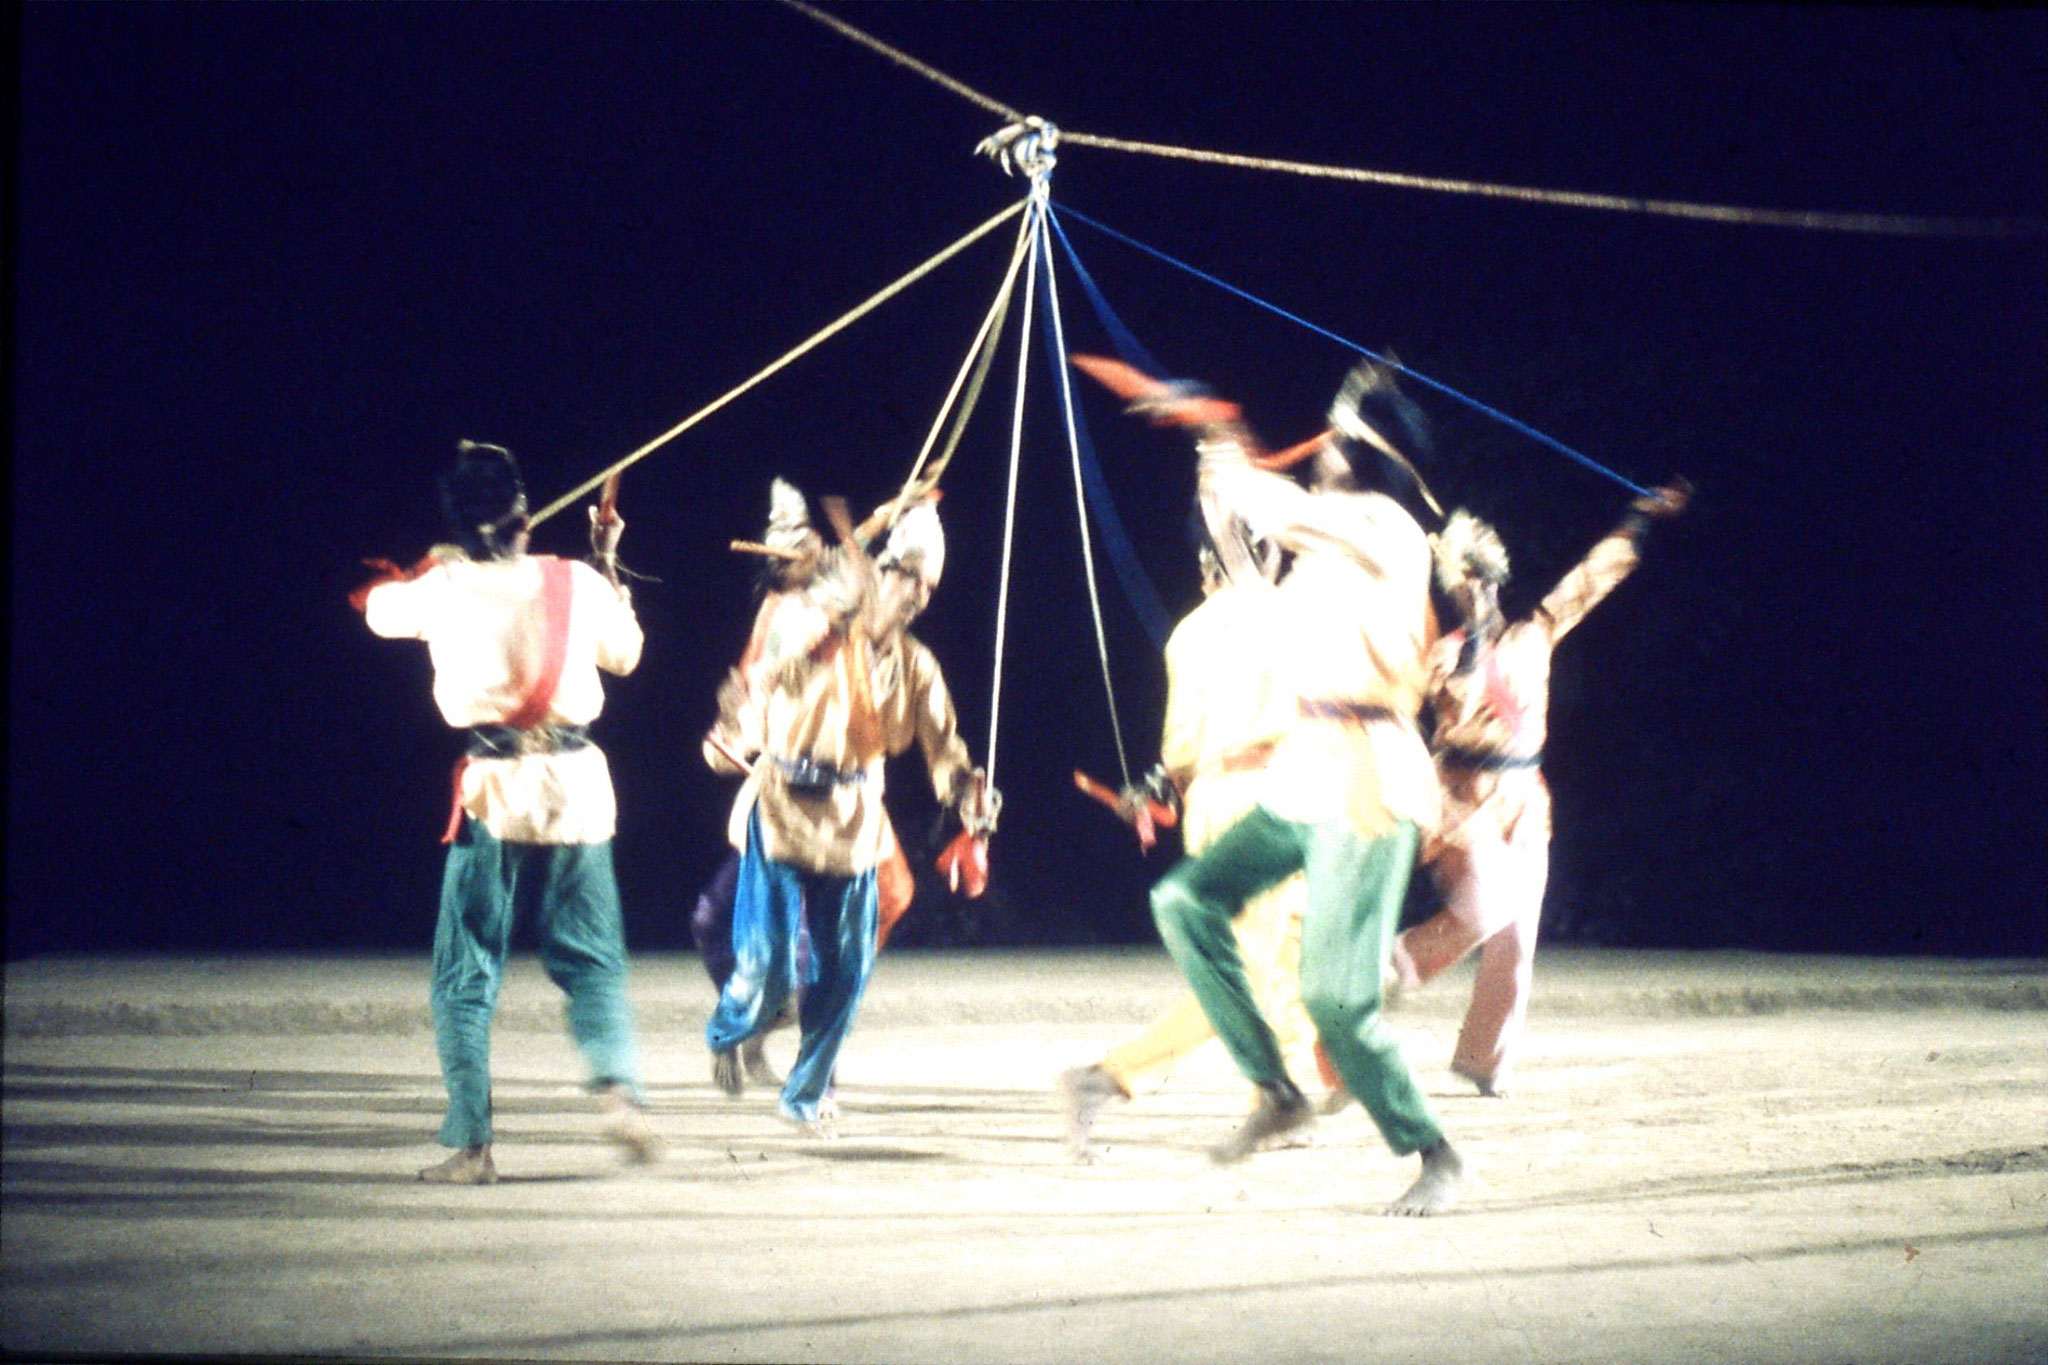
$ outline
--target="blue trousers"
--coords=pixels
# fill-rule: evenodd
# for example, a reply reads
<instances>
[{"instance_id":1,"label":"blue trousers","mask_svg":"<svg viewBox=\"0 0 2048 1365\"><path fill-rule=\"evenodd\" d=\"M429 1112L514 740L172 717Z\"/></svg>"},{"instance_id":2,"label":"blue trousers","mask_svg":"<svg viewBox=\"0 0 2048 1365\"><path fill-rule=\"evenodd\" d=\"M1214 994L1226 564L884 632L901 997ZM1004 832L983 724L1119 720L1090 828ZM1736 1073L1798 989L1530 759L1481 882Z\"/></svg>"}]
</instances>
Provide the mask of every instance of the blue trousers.
<instances>
[{"instance_id":1,"label":"blue trousers","mask_svg":"<svg viewBox=\"0 0 2048 1365\"><path fill-rule=\"evenodd\" d=\"M878 906L876 876L872 869L849 877L815 873L769 859L762 853L757 813L749 820L748 845L741 859L734 905L732 940L735 964L705 1030L711 1051L723 1052L760 1033L778 1016L800 983L798 941L808 918L809 962L799 1009L801 1042L779 1102L783 1116L803 1122L817 1119L819 1102L833 1076L839 1051L854 1021L872 967Z\"/></svg>"},{"instance_id":2,"label":"blue trousers","mask_svg":"<svg viewBox=\"0 0 2048 1365\"><path fill-rule=\"evenodd\" d=\"M741 854L730 853L698 895L691 919L692 936L703 966L715 988L722 991L737 965L734 943L734 919ZM815 972L810 963L807 928L800 922L796 958L800 980L807 982L815 979Z\"/></svg>"},{"instance_id":3,"label":"blue trousers","mask_svg":"<svg viewBox=\"0 0 2048 1365\"><path fill-rule=\"evenodd\" d=\"M467 816L446 858L434 944L431 1001L439 1058L450 1107L438 1138L446 1146L465 1147L493 1140L489 1065L490 1034L514 920L523 916L535 923L540 958L550 979L565 992L569 1033L590 1064L592 1089L619 1084L639 1102L639 1069L633 1024L626 994L627 960L610 844L549 845L500 842L476 819Z\"/></svg>"}]
</instances>

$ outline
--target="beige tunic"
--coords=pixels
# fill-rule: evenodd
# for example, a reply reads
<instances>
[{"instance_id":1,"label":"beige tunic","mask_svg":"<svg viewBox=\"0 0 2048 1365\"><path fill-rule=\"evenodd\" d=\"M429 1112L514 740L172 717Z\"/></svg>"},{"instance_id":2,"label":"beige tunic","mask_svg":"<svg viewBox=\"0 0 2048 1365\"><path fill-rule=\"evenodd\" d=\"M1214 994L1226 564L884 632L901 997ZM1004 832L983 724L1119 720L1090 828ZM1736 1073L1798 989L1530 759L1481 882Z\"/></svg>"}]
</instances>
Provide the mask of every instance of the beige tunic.
<instances>
[{"instance_id":1,"label":"beige tunic","mask_svg":"<svg viewBox=\"0 0 2048 1365\"><path fill-rule=\"evenodd\" d=\"M1432 563L1426 535L1400 504L1380 494L1306 490L1285 477L1252 467L1239 441L1213 440L1202 444L1200 487L1243 520L1255 538L1271 540L1295 559L1274 593L1275 671L1300 700L1382 708L1388 717L1364 721L1294 717L1263 777L1260 801L1274 816L1307 823L1344 819L1361 835L1377 838L1405 820L1429 832L1439 818L1438 783L1415 723L1426 683L1425 654L1436 633L1427 590Z\"/></svg>"},{"instance_id":2,"label":"beige tunic","mask_svg":"<svg viewBox=\"0 0 2048 1365\"><path fill-rule=\"evenodd\" d=\"M541 569L536 557L524 556L496 562L444 561L412 581L384 583L371 590L365 604L366 623L380 637L424 639L434 670L433 697L447 724L460 728L501 723L521 705L541 659L546 628L541 611ZM616 802L604 753L593 744L572 751L469 760L462 770L459 803L500 841L581 845L607 841L615 832ZM599 671L628 675L639 662L644 640L627 592L581 562L572 562L570 621L565 662L546 723L584 726L598 718L604 701Z\"/></svg>"},{"instance_id":3,"label":"beige tunic","mask_svg":"<svg viewBox=\"0 0 2048 1365\"><path fill-rule=\"evenodd\" d=\"M1505 758L1540 756L1546 741L1549 678L1554 647L1584 616L1633 571L1640 559L1634 537L1620 530L1605 537L1555 586L1529 618L1508 625L1463 673L1457 670L1467 634L1457 630L1441 639L1430 655L1430 700L1435 719L1433 737L1444 793L1445 813L1437 845L1469 848L1478 842L1547 844L1551 832L1549 795L1537 765L1491 769L1458 763L1447 751Z\"/></svg>"},{"instance_id":4,"label":"beige tunic","mask_svg":"<svg viewBox=\"0 0 2048 1365\"><path fill-rule=\"evenodd\" d=\"M877 646L831 629L799 658L783 661L752 688L739 716L738 749L751 765L734 804L727 832L734 849L745 850L748 822L758 806L763 851L770 859L820 873L847 876L875 868L887 853L891 837L883 803L884 759L920 745L939 800L948 801L972 765L940 667L927 646L905 634ZM793 791L784 761L804 759L851 778L818 795ZM737 771L714 754L713 766Z\"/></svg>"}]
</instances>

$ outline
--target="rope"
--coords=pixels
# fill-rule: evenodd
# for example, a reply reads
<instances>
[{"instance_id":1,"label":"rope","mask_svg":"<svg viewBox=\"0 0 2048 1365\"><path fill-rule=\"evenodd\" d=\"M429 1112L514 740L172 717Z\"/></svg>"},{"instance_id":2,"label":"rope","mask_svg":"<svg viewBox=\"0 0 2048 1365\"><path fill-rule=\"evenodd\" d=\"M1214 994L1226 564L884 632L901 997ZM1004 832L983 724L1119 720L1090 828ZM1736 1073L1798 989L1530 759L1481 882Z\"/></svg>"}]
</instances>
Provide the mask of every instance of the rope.
<instances>
[{"instance_id":1,"label":"rope","mask_svg":"<svg viewBox=\"0 0 2048 1365\"><path fill-rule=\"evenodd\" d=\"M829 28L986 110L997 114L1010 122L1023 122L1027 116L1007 106L868 34L855 26L819 10L801 0L780 0L789 8Z\"/></svg>"},{"instance_id":2,"label":"rope","mask_svg":"<svg viewBox=\"0 0 2048 1365\"><path fill-rule=\"evenodd\" d=\"M1326 165L1215 152L1063 131L1063 141L1072 145L1305 176L1588 209L1626 212L1743 225L1889 235L2004 237L2039 234L2045 226L2040 219L1930 217L1876 213L1785 210L1541 188Z\"/></svg>"},{"instance_id":3,"label":"rope","mask_svg":"<svg viewBox=\"0 0 2048 1365\"><path fill-rule=\"evenodd\" d=\"M1082 473L1086 484L1088 509L1128 602L1150 641L1162 652L1172 629L1172 618L1157 587L1140 560L1112 496L1093 444L1084 404L1073 407Z\"/></svg>"},{"instance_id":4,"label":"rope","mask_svg":"<svg viewBox=\"0 0 2048 1365\"><path fill-rule=\"evenodd\" d=\"M750 378L636 450L581 483L533 515L530 524L538 526L617 473L628 468L847 327L943 264L1022 210L1023 202L1011 205L789 351Z\"/></svg>"},{"instance_id":5,"label":"rope","mask_svg":"<svg viewBox=\"0 0 2048 1365\"><path fill-rule=\"evenodd\" d=\"M1117 343L1124 359L1156 377L1162 377L1165 372L1115 315L1101 291L1095 288L1070 241L1055 219L1054 227L1075 269L1089 283L1091 299L1111 330L1128 338L1128 348L1121 342ZM1439 521L1446 515L1420 473L1408 459L1389 446L1381 449L1383 454L1396 461L1414 482L1417 491Z\"/></svg>"},{"instance_id":6,"label":"rope","mask_svg":"<svg viewBox=\"0 0 2048 1365\"><path fill-rule=\"evenodd\" d=\"M1529 438L1564 455L1640 496L1651 496L1650 491L1566 445L1503 412L1363 346L1100 223L1069 207L1065 213L1110 237L1206 281L1246 301L1315 332L1497 420Z\"/></svg>"},{"instance_id":7,"label":"rope","mask_svg":"<svg viewBox=\"0 0 2048 1365\"><path fill-rule=\"evenodd\" d=\"M1020 328L1018 370L1012 422L1009 480L1005 505L1004 532L996 616L986 774L989 787L996 786L997 741L1008 600L1013 559L1015 514L1021 462L1022 428L1030 346L1030 323L1037 285L1039 220L1044 211L1044 180L1040 180L1028 200L1032 247L1029 252L1022 324Z\"/></svg>"},{"instance_id":8,"label":"rope","mask_svg":"<svg viewBox=\"0 0 2048 1365\"><path fill-rule=\"evenodd\" d=\"M919 484L921 473L927 486L934 486L940 481L962 437L968 420L976 407L999 341L999 334L1009 308L1013 288L1031 238L1029 218L1021 220L1013 254L995 298L982 323L897 499L905 504ZM954 418L945 448L926 472L926 462L940 431L965 382L968 393ZM970 367L973 371L971 383L968 378Z\"/></svg>"},{"instance_id":9,"label":"rope","mask_svg":"<svg viewBox=\"0 0 2048 1365\"><path fill-rule=\"evenodd\" d=\"M2046 227L2041 219L2004 217L1986 219L1772 209L1530 187L1346 167L1242 155L1063 131L1062 139L1069 144L1142 155L1410 189L1744 225L1891 235L1995 237L2037 235ZM1013 124L1027 121L1025 115L835 17L824 14L802 0L780 0L785 5Z\"/></svg>"},{"instance_id":10,"label":"rope","mask_svg":"<svg viewBox=\"0 0 2048 1365\"><path fill-rule=\"evenodd\" d=\"M1121 731L1108 654L1090 537L1071 380L1050 241L1041 227L1035 235L1034 247L1044 253L1047 288L1047 307L1045 315L1051 334L1051 356L1058 376L1072 466L1085 575L1101 673L1109 711L1110 720L1123 786L1131 786L1131 774Z\"/></svg>"}]
</instances>

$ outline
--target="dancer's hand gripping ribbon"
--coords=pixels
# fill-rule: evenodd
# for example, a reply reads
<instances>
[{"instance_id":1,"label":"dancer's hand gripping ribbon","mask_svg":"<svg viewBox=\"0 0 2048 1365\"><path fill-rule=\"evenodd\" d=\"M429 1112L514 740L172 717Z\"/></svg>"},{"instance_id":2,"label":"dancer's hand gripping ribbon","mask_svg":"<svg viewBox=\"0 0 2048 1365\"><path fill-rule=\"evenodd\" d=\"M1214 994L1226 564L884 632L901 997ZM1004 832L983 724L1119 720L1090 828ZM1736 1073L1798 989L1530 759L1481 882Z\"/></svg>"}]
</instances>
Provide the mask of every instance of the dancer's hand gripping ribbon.
<instances>
[{"instance_id":1,"label":"dancer's hand gripping ribbon","mask_svg":"<svg viewBox=\"0 0 2048 1365\"><path fill-rule=\"evenodd\" d=\"M995 828L1001 805L1001 793L988 783L984 770L978 769L961 779L954 807L964 827L936 858L937 869L946 876L949 890L977 899L986 890L989 874L988 840Z\"/></svg>"},{"instance_id":2,"label":"dancer's hand gripping ribbon","mask_svg":"<svg viewBox=\"0 0 2048 1365\"><path fill-rule=\"evenodd\" d=\"M620 582L617 548L624 529L624 522L617 509L618 496L621 474L615 471L604 483L599 503L589 508L592 556L598 567L616 588Z\"/></svg>"},{"instance_id":3,"label":"dancer's hand gripping ribbon","mask_svg":"<svg viewBox=\"0 0 2048 1365\"><path fill-rule=\"evenodd\" d=\"M1178 818L1178 792L1162 766L1155 765L1140 783L1127 786L1118 792L1077 769L1073 774L1076 788L1104 805L1135 830L1143 852L1149 852L1157 841L1157 829L1176 826Z\"/></svg>"}]
</instances>

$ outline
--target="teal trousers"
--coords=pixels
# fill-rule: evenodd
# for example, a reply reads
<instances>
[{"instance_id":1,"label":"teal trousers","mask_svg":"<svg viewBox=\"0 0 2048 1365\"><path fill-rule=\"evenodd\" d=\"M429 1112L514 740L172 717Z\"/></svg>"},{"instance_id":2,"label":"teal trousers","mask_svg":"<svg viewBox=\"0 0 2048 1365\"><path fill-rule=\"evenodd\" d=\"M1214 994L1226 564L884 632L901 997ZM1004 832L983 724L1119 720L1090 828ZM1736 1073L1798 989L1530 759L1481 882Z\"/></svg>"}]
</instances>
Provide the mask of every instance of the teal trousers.
<instances>
[{"instance_id":1,"label":"teal trousers","mask_svg":"<svg viewBox=\"0 0 2048 1365\"><path fill-rule=\"evenodd\" d=\"M449 1107L438 1139L447 1146L466 1147L493 1140L489 1065L490 1035L513 924L523 918L534 924L540 959L550 979L566 993L567 1027L590 1067L592 1089L619 1084L639 1102L639 1071L633 1024L626 994L627 968L620 905L609 844L551 845L500 842L476 819L466 816L445 863L434 949L430 996L438 1051Z\"/></svg>"},{"instance_id":2,"label":"teal trousers","mask_svg":"<svg viewBox=\"0 0 2048 1365\"><path fill-rule=\"evenodd\" d=\"M1308 885L1301 944L1301 1000L1334 1067L1397 1155L1405 1155L1435 1144L1444 1134L1381 1015L1381 982L1419 842L1418 830L1406 822L1385 836L1366 839L1341 820L1310 825L1280 819L1260 806L1226 831L1199 857L1184 859L1153 888L1150 904L1164 944L1189 981L1205 1013L1240 1069L1253 1082L1270 1086L1288 1077L1274 1033L1255 1003L1231 925L1248 900L1300 870Z\"/></svg>"}]
</instances>

